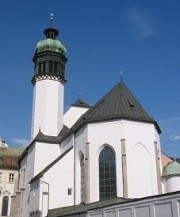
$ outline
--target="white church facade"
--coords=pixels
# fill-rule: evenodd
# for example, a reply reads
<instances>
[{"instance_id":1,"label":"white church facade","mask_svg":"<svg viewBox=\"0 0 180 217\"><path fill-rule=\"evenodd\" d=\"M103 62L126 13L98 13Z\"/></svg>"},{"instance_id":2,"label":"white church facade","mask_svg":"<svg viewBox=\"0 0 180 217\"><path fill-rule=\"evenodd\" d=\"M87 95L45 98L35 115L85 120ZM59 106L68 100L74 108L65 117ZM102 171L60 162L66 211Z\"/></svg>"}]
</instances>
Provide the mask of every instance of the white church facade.
<instances>
[{"instance_id":1,"label":"white church facade","mask_svg":"<svg viewBox=\"0 0 180 217\"><path fill-rule=\"evenodd\" d=\"M19 174L19 182L18 189L21 195L14 200L14 204L19 202L19 214L13 216L33 217L37 216L46 217L49 210L59 207L64 207L81 204L81 203L88 204L103 200L110 198L140 198L148 196L157 195L172 191L180 190L180 171L176 164L177 173L173 174L174 179L169 182L169 169L164 174L162 179L163 169L161 155L160 135L161 131L159 125L154 119L150 117L123 81L118 83L93 106L89 105L79 98L64 114L64 85L66 81L65 76L65 67L67 60L67 50L57 38L59 32L54 28L49 28L44 31L46 38L38 42L33 59L35 66L35 71L32 81L34 89L33 100L32 129L32 140L21 156L19 162L20 167ZM166 184L168 180L168 189Z\"/></svg>"}]
</instances>

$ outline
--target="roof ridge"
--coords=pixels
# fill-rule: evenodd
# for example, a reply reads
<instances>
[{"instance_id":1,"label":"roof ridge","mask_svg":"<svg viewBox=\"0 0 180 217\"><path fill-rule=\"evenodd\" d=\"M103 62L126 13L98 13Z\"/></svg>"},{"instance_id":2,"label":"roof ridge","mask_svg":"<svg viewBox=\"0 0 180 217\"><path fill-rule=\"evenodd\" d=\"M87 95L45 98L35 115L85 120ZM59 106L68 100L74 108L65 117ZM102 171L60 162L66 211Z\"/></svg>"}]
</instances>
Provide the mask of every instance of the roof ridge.
<instances>
[{"instance_id":1,"label":"roof ridge","mask_svg":"<svg viewBox=\"0 0 180 217\"><path fill-rule=\"evenodd\" d=\"M77 99L71 106L80 107L89 108L93 107L88 104L88 103L81 99Z\"/></svg>"}]
</instances>

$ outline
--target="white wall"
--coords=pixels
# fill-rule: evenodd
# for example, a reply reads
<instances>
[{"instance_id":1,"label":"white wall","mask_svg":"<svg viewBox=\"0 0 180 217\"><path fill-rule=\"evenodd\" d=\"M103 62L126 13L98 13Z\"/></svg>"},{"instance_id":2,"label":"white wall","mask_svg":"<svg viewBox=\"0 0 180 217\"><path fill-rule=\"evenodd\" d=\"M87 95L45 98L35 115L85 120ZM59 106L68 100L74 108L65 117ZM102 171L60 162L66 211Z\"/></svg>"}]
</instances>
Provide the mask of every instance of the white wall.
<instances>
[{"instance_id":1,"label":"white wall","mask_svg":"<svg viewBox=\"0 0 180 217\"><path fill-rule=\"evenodd\" d=\"M22 216L29 216L30 206L29 208L30 202L29 198L30 196L30 187L29 183L33 176L34 172L34 168L35 150L35 145L33 144L28 150L28 155L26 155L23 159L20 164L20 180L21 186L20 184L20 189L25 188L23 189L26 189L21 191L22 195L23 211ZM23 176L23 175L23 171L25 171L25 180ZM24 180L24 186L23 183L23 178Z\"/></svg>"},{"instance_id":2,"label":"white wall","mask_svg":"<svg viewBox=\"0 0 180 217\"><path fill-rule=\"evenodd\" d=\"M81 203L81 189L80 182L81 184L80 176L81 178L80 169L80 154L82 154L83 152L85 159L86 157L86 144L88 141L88 137L87 135L88 131L86 127L82 127L75 135L75 141L74 145L75 153L75 163L74 161L75 167L75 203L76 205L80 203Z\"/></svg>"},{"instance_id":3,"label":"white wall","mask_svg":"<svg viewBox=\"0 0 180 217\"><path fill-rule=\"evenodd\" d=\"M90 202L94 202L99 200L99 166L98 162L99 154L106 143L113 149L116 154L116 158L117 196L122 198L123 194L122 178L121 139L125 139L127 163L128 189L128 197L139 197L153 195L158 193L157 184L157 179L155 155L154 142L158 140L158 135L155 128L153 124L143 123L122 120L120 121L116 121L100 123L89 124L87 128L88 129L84 128L77 132L75 139L76 159L76 205L80 200L80 184L78 184L80 181L79 152L85 153L86 143L89 142L90 170Z\"/></svg>"},{"instance_id":4,"label":"white wall","mask_svg":"<svg viewBox=\"0 0 180 217\"><path fill-rule=\"evenodd\" d=\"M29 214L32 210L32 207L34 203L34 197L34 193L38 195L39 194L35 192L31 189L29 188L33 186L28 185L32 178L40 172L60 155L60 153L61 153L59 144L44 143L40 142L34 142L28 150L28 154L21 162L20 168L21 174L20 179L21 187L23 187L23 171L25 171L25 183L24 185L25 189L23 199L24 206L23 212L23 216L29 216ZM39 203L35 203L37 205L34 207L38 207L37 206L40 202ZM34 190L38 192L37 188ZM41 199L40 197L39 200Z\"/></svg>"},{"instance_id":5,"label":"white wall","mask_svg":"<svg viewBox=\"0 0 180 217\"><path fill-rule=\"evenodd\" d=\"M60 145L61 151L61 155L63 153L68 149L73 146L74 146L74 135L72 134L63 141L62 142Z\"/></svg>"},{"instance_id":6,"label":"white wall","mask_svg":"<svg viewBox=\"0 0 180 217\"><path fill-rule=\"evenodd\" d=\"M89 124L88 127L88 138L90 150L89 156L90 154L90 190L91 188L90 200L91 202L98 201L99 199L99 155L101 151L106 144L110 146L114 151L115 152L116 164L116 177L118 181L117 182L117 194L118 198L123 196L122 175L121 151L121 140L123 137L123 127L121 122L103 122L105 123Z\"/></svg>"},{"instance_id":7,"label":"white wall","mask_svg":"<svg viewBox=\"0 0 180 217\"><path fill-rule=\"evenodd\" d=\"M145 196L158 194L157 183L156 158L155 153L154 143L157 139L157 134L155 134L156 129L153 124L133 122L127 121L123 121L124 138L126 139L127 154L128 182L128 196L133 198L134 197L141 197Z\"/></svg>"},{"instance_id":8,"label":"white wall","mask_svg":"<svg viewBox=\"0 0 180 217\"><path fill-rule=\"evenodd\" d=\"M61 129L62 129L63 121L64 98L64 87L59 81L55 80L49 80L45 79L47 80L42 80L36 81L35 85L34 86L33 103L32 122L32 140L36 136L40 129L43 134L48 135L57 136Z\"/></svg>"},{"instance_id":9,"label":"white wall","mask_svg":"<svg viewBox=\"0 0 180 217\"><path fill-rule=\"evenodd\" d=\"M73 125L81 116L83 114L89 109L87 108L81 107L71 106L64 114L64 118L63 116L64 121L64 125L65 125L70 128L73 126Z\"/></svg>"},{"instance_id":10,"label":"white wall","mask_svg":"<svg viewBox=\"0 0 180 217\"><path fill-rule=\"evenodd\" d=\"M49 192L50 198L49 208L51 209L59 207L68 206L73 205L74 203L74 165L73 161L74 155L74 151L73 149L67 154L49 170L45 173L43 178L45 182L49 183ZM68 188L72 189L72 194L68 196Z\"/></svg>"},{"instance_id":11,"label":"white wall","mask_svg":"<svg viewBox=\"0 0 180 217\"><path fill-rule=\"evenodd\" d=\"M37 175L37 174L47 166L55 159L61 154L60 145L58 144L38 142L36 142L35 149L35 157L33 163L34 168L34 172L33 176Z\"/></svg>"},{"instance_id":12,"label":"white wall","mask_svg":"<svg viewBox=\"0 0 180 217\"><path fill-rule=\"evenodd\" d=\"M153 124L141 123L122 120L120 121L116 121L88 124L76 132L74 136L72 135L62 142L60 146L57 144L48 144L38 142L28 150L29 154L26 161L27 161L26 166L28 170L27 179L30 181L34 175L38 173L61 154L69 148L69 147L74 146L74 148L50 169L45 173L40 185L37 189L38 193L34 195L39 195L38 202L32 199L36 205L31 206L41 208L42 204L47 202L47 196L42 199L43 188L48 185L45 182L49 183L50 199L49 208L53 208L78 204L81 202L80 176L80 154L84 154L85 158L89 157L90 168L89 172L90 182L90 202L94 202L99 200L99 154L105 145L109 145L115 153L116 163L117 191L117 196L122 198L123 194L122 176L121 139L125 139L127 163L128 187L128 197L140 197L152 195L158 193L157 186L157 178L155 156L154 141L159 141L159 137ZM34 193L31 188L31 194L26 196L26 202L29 198L33 198ZM72 188L72 195L67 195L68 188ZM89 156L86 155L87 147L89 145ZM29 192L28 186L26 192Z\"/></svg>"},{"instance_id":13,"label":"white wall","mask_svg":"<svg viewBox=\"0 0 180 217\"><path fill-rule=\"evenodd\" d=\"M29 202L30 200L29 211L31 212L35 211L40 210L41 204L41 190L40 181L39 179L37 180L32 183L31 183L30 187L30 191Z\"/></svg>"},{"instance_id":14,"label":"white wall","mask_svg":"<svg viewBox=\"0 0 180 217\"><path fill-rule=\"evenodd\" d=\"M39 210L43 212L42 216L46 216L48 207L52 209L53 208L65 206L69 206L74 204L74 162L74 150L72 150L67 154L58 162L45 173L42 178L35 181L31 184L30 193L30 204L29 213L34 211ZM53 152L52 150L53 145L56 147L55 144L44 144L36 143L37 160L38 160L38 155L41 159L37 162L38 166L34 167L38 170L44 165L43 169L46 166L43 164L43 157L37 154L41 150L45 150L41 153L45 155L47 151L58 154L56 157L52 155L44 159L45 160L52 158L54 160L61 155L55 148ZM69 136L61 145L62 147L61 154L62 154L73 145L73 136ZM68 196L68 188L72 189L72 194ZM36 171L35 174L36 176Z\"/></svg>"},{"instance_id":15,"label":"white wall","mask_svg":"<svg viewBox=\"0 0 180 217\"><path fill-rule=\"evenodd\" d=\"M165 192L167 193L170 192L176 191L180 191L180 173L179 175L175 175L163 177L164 181Z\"/></svg>"}]
</instances>

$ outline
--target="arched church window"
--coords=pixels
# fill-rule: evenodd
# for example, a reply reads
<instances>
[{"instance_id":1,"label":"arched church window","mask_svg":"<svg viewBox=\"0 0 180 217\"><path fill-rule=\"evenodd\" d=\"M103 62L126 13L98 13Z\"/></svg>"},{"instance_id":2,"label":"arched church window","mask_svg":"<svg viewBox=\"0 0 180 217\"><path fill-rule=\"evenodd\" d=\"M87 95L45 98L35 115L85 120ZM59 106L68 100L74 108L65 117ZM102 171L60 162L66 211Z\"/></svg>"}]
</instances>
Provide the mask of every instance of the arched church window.
<instances>
[{"instance_id":1,"label":"arched church window","mask_svg":"<svg viewBox=\"0 0 180 217\"><path fill-rule=\"evenodd\" d=\"M80 158L80 165L81 179L81 202L84 202L85 200L85 168L84 159L84 155L82 154Z\"/></svg>"},{"instance_id":2,"label":"arched church window","mask_svg":"<svg viewBox=\"0 0 180 217\"><path fill-rule=\"evenodd\" d=\"M7 216L8 214L8 204L9 200L8 196L4 196L3 198L2 209L2 216Z\"/></svg>"},{"instance_id":3,"label":"arched church window","mask_svg":"<svg viewBox=\"0 0 180 217\"><path fill-rule=\"evenodd\" d=\"M116 190L116 170L115 155L111 148L107 147L104 147L99 156L99 190L100 200L107 198L115 197L117 195Z\"/></svg>"}]
</instances>

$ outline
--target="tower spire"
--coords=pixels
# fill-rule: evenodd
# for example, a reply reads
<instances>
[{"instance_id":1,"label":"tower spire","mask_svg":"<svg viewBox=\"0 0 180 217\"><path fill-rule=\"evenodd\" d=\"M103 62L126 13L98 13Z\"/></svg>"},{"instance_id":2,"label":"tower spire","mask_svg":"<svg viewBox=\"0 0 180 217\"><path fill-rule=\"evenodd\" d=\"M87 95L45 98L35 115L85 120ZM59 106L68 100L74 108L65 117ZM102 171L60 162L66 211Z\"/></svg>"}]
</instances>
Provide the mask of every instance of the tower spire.
<instances>
[{"instance_id":1,"label":"tower spire","mask_svg":"<svg viewBox=\"0 0 180 217\"><path fill-rule=\"evenodd\" d=\"M32 121L32 138L34 139L39 131L39 127L41 128L41 132L47 135L57 136L62 128L63 124L63 119L64 97L64 83L66 82L65 75L65 67L67 60L66 55L67 51L65 47L57 37L59 32L56 28L52 27L53 23L54 15L50 14L51 27L44 30L46 38L38 42L36 48L33 59L34 65L34 75L32 81L34 88L34 101Z\"/></svg>"}]
</instances>

